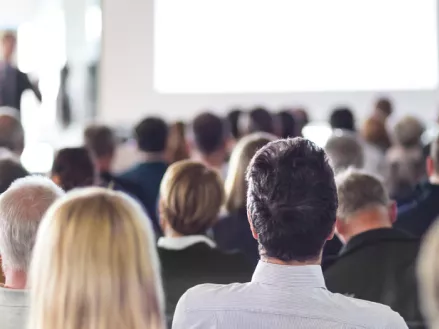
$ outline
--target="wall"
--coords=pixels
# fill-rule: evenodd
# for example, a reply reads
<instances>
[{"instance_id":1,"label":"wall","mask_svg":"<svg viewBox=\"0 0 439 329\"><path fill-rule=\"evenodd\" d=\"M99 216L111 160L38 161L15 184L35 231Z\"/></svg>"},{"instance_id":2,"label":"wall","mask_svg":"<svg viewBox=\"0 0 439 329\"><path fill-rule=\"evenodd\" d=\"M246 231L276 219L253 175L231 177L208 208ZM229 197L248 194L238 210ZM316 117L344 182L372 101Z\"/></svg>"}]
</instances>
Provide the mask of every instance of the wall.
<instances>
[{"instance_id":1,"label":"wall","mask_svg":"<svg viewBox=\"0 0 439 329\"><path fill-rule=\"evenodd\" d=\"M238 105L246 106L265 105L275 108L290 105L298 105L307 107L315 120L326 119L331 108L340 104L350 105L355 109L359 118L364 119L367 115L378 92L347 92L271 94L193 95L159 95L153 91L153 0L103 0L103 32L100 83L99 119L112 124L130 124L146 115L153 114L163 115L170 119L183 118L191 118L194 114L207 108L223 113L228 111L231 107ZM387 93L393 99L399 115L410 113L419 115L426 119L436 118L439 112L436 108L438 99L436 90L421 90L419 91L399 91Z\"/></svg>"}]
</instances>

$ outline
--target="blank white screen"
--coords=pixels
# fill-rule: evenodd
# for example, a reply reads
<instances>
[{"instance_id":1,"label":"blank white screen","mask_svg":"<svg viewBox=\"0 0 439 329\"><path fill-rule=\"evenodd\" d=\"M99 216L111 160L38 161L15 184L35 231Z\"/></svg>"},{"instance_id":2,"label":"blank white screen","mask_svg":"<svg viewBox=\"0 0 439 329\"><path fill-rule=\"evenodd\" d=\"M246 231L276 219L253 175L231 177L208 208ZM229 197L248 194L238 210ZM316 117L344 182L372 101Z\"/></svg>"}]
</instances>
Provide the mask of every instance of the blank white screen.
<instances>
[{"instance_id":1,"label":"blank white screen","mask_svg":"<svg viewBox=\"0 0 439 329\"><path fill-rule=\"evenodd\" d=\"M436 0L183 0L156 0L154 23L154 89L160 93L267 93L313 91L415 90L436 88L438 77L437 20Z\"/></svg>"}]
</instances>

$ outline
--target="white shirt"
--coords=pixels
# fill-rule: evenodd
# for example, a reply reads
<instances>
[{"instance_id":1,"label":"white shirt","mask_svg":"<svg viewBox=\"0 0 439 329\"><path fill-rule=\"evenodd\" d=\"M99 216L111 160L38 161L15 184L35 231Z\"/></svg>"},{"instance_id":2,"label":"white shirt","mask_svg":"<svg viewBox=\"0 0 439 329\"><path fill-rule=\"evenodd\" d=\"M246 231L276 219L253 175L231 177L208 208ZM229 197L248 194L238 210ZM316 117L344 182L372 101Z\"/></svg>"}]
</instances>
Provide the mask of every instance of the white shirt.
<instances>
[{"instance_id":1,"label":"white shirt","mask_svg":"<svg viewBox=\"0 0 439 329\"><path fill-rule=\"evenodd\" d=\"M29 304L28 299L28 295L27 291L23 290L7 289L9 288L0 287L0 329L27 329L28 307Z\"/></svg>"},{"instance_id":2,"label":"white shirt","mask_svg":"<svg viewBox=\"0 0 439 329\"><path fill-rule=\"evenodd\" d=\"M195 244L200 243L206 243L210 247L215 249L216 245L212 240L205 236L201 235L190 235L192 236L170 237L160 237L157 243L158 247L169 250L182 250L187 248Z\"/></svg>"},{"instance_id":3,"label":"white shirt","mask_svg":"<svg viewBox=\"0 0 439 329\"><path fill-rule=\"evenodd\" d=\"M174 316L173 329L289 329L293 328L320 329L406 329L407 327L401 316L386 306L351 298L338 294L333 294L326 289L322 271L320 266L285 266L259 262L251 282L246 284L218 285L201 285L191 289L183 295L179 302Z\"/></svg>"}]
</instances>

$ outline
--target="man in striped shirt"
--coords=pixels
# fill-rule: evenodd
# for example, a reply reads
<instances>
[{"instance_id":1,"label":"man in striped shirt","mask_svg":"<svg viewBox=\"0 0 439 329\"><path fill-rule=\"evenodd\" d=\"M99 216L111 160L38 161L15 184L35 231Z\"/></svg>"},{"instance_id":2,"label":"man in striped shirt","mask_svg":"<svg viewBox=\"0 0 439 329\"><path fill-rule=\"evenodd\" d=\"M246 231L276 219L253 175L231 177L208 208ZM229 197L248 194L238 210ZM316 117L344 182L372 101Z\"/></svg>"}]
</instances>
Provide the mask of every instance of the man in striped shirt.
<instances>
[{"instance_id":1,"label":"man in striped shirt","mask_svg":"<svg viewBox=\"0 0 439 329\"><path fill-rule=\"evenodd\" d=\"M320 264L322 252L325 242L334 236L337 207L338 203L333 171L328 163L326 153L310 141L300 138L275 141L260 150L253 159L248 169L248 192L247 207L251 232L260 245L261 259L250 283L226 285L203 285L190 289L181 299L177 307L173 325L173 329L266 329L270 328L283 329L291 328L398 329L407 328L404 320L387 306L359 300L329 292L326 288Z\"/></svg>"}]
</instances>

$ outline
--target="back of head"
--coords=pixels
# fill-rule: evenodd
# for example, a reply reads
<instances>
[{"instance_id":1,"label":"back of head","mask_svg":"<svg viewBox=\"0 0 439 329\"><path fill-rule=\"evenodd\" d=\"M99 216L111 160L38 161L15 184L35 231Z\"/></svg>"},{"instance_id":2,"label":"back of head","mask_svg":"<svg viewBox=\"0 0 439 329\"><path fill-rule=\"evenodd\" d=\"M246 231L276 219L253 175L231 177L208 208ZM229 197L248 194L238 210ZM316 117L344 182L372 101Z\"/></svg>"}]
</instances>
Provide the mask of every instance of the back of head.
<instances>
[{"instance_id":1,"label":"back of head","mask_svg":"<svg viewBox=\"0 0 439 329\"><path fill-rule=\"evenodd\" d=\"M24 131L20 121L18 117L19 113L16 109L6 107L2 107L0 110L0 146L8 149L19 156L22 154L24 147Z\"/></svg>"},{"instance_id":2,"label":"back of head","mask_svg":"<svg viewBox=\"0 0 439 329\"><path fill-rule=\"evenodd\" d=\"M196 147L200 153L205 155L209 155L217 151L225 148L227 136L229 132L225 123L222 119L214 114L210 113L202 113L195 118L192 124L192 131L193 135L194 143Z\"/></svg>"},{"instance_id":3,"label":"back of head","mask_svg":"<svg viewBox=\"0 0 439 329\"><path fill-rule=\"evenodd\" d=\"M420 299L422 312L425 318L429 328L438 328L439 324L439 260L437 256L439 252L439 222L437 219L424 238L419 255L418 264L418 269L417 274L420 293Z\"/></svg>"},{"instance_id":4,"label":"back of head","mask_svg":"<svg viewBox=\"0 0 439 329\"><path fill-rule=\"evenodd\" d=\"M298 136L297 129L297 124L295 119L293 115L290 111L282 111L278 113L278 117L280 125L281 131L280 137L285 138L296 137Z\"/></svg>"},{"instance_id":5,"label":"back of head","mask_svg":"<svg viewBox=\"0 0 439 329\"><path fill-rule=\"evenodd\" d=\"M270 143L257 152L250 165L247 173L248 191L247 208L256 233L265 257L275 258L285 262L302 262L319 260L325 242L333 230L336 218L337 202L337 195L333 172L324 151L313 143L305 139L296 138L275 141Z\"/></svg>"},{"instance_id":6,"label":"back of head","mask_svg":"<svg viewBox=\"0 0 439 329\"><path fill-rule=\"evenodd\" d=\"M208 168L204 164L188 160L175 163L169 167L162 181L160 193L160 216L170 227L174 231L183 235L187 235L204 234L208 229L212 227L218 218L219 212L224 200L224 190L222 181L218 173L213 169Z\"/></svg>"},{"instance_id":7,"label":"back of head","mask_svg":"<svg viewBox=\"0 0 439 329\"><path fill-rule=\"evenodd\" d=\"M275 126L274 119L270 112L264 108L260 107L256 108L249 113L249 126L248 133L263 132L273 134L275 133Z\"/></svg>"},{"instance_id":8,"label":"back of head","mask_svg":"<svg viewBox=\"0 0 439 329\"><path fill-rule=\"evenodd\" d=\"M226 202L225 204L227 211L232 212L246 208L246 203L247 185L245 179L246 171L251 160L258 150L260 149L268 143L275 140L275 136L265 133L255 133L242 138L235 147L232 153L227 177L225 182L226 198Z\"/></svg>"},{"instance_id":9,"label":"back of head","mask_svg":"<svg viewBox=\"0 0 439 329\"><path fill-rule=\"evenodd\" d=\"M351 133L347 131L337 130L330 138L325 146L325 150L331 162L336 173L345 170L350 167L360 168L364 168L364 152L363 147L355 134Z\"/></svg>"},{"instance_id":10,"label":"back of head","mask_svg":"<svg viewBox=\"0 0 439 329\"><path fill-rule=\"evenodd\" d=\"M149 328L154 329L163 329L162 302L162 295L158 261L151 227L139 205L134 201L121 193L97 188L89 188L71 193L51 207L44 218L37 239L31 269L31 307L29 323L36 329L93 329L97 328L116 329L122 328L139 329Z\"/></svg>"},{"instance_id":11,"label":"back of head","mask_svg":"<svg viewBox=\"0 0 439 329\"><path fill-rule=\"evenodd\" d=\"M393 111L393 106L391 100L387 98L383 97L377 100L375 104L375 109L376 113L380 118L385 120L386 119L392 115Z\"/></svg>"},{"instance_id":12,"label":"back of head","mask_svg":"<svg viewBox=\"0 0 439 329\"><path fill-rule=\"evenodd\" d=\"M4 270L15 270L27 272L30 262L36 236L39 225L45 213L55 200L65 193L51 181L49 179L37 176L29 176L16 180L0 197L0 251Z\"/></svg>"},{"instance_id":13,"label":"back of head","mask_svg":"<svg viewBox=\"0 0 439 329\"><path fill-rule=\"evenodd\" d=\"M242 113L242 111L238 109L234 109L236 110L232 110L227 116L227 119L229 123L231 133L234 139L238 140L241 137L239 125L240 117Z\"/></svg>"},{"instance_id":14,"label":"back of head","mask_svg":"<svg viewBox=\"0 0 439 329\"><path fill-rule=\"evenodd\" d=\"M377 147L383 151L386 151L391 145L390 137L389 137L386 126L384 122L374 117L372 117L365 121L361 134L364 139L368 143Z\"/></svg>"},{"instance_id":15,"label":"back of head","mask_svg":"<svg viewBox=\"0 0 439 329\"><path fill-rule=\"evenodd\" d=\"M168 127L165 121L159 118L150 117L141 121L135 128L135 138L136 138L139 150L150 153L161 153L165 151L167 143L168 133Z\"/></svg>"},{"instance_id":16,"label":"back of head","mask_svg":"<svg viewBox=\"0 0 439 329\"><path fill-rule=\"evenodd\" d=\"M93 153L97 158L112 157L115 151L116 145L116 139L113 131L110 127L101 125L91 125L86 128L84 132L84 137L85 145L89 151Z\"/></svg>"},{"instance_id":17,"label":"back of head","mask_svg":"<svg viewBox=\"0 0 439 329\"><path fill-rule=\"evenodd\" d=\"M398 199L404 199L410 196L417 184L421 182L426 176L426 170L424 153L422 148L412 148L406 149L399 147L394 147L387 152L386 157L387 165L388 169L386 173L386 181L389 192L392 197Z\"/></svg>"},{"instance_id":18,"label":"back of head","mask_svg":"<svg viewBox=\"0 0 439 329\"><path fill-rule=\"evenodd\" d=\"M52 169L52 177L55 182L66 191L69 191L75 188L82 187L91 186L96 183L97 175L95 166L92 157L86 148L79 147L77 148L66 148L59 151L55 157Z\"/></svg>"},{"instance_id":19,"label":"back of head","mask_svg":"<svg viewBox=\"0 0 439 329\"><path fill-rule=\"evenodd\" d=\"M349 108L345 107L339 107L341 108L336 108L332 113L330 117L330 124L333 130L334 129L341 129L354 132L356 131L355 124L355 119L353 113Z\"/></svg>"},{"instance_id":20,"label":"back of head","mask_svg":"<svg viewBox=\"0 0 439 329\"><path fill-rule=\"evenodd\" d=\"M421 138L425 130L424 125L416 118L411 116L407 116L399 121L396 125L394 129L394 134L396 143L401 146L405 148L409 148L419 146L417 147L421 147Z\"/></svg>"},{"instance_id":21,"label":"back of head","mask_svg":"<svg viewBox=\"0 0 439 329\"><path fill-rule=\"evenodd\" d=\"M10 186L15 180L28 176L29 174L27 171L20 163L17 159L9 157L0 159L0 194L4 193Z\"/></svg>"},{"instance_id":22,"label":"back of head","mask_svg":"<svg viewBox=\"0 0 439 329\"><path fill-rule=\"evenodd\" d=\"M173 163L179 161L188 159L190 156L187 142L186 137L186 127L184 122L177 122L170 126L169 133L167 144L167 157L168 163L172 164Z\"/></svg>"},{"instance_id":23,"label":"back of head","mask_svg":"<svg viewBox=\"0 0 439 329\"><path fill-rule=\"evenodd\" d=\"M373 175L357 169L350 169L336 176L336 182L338 193L339 207L338 205L337 217L342 220L346 221L360 212L375 207L387 207L390 203L389 197L381 181Z\"/></svg>"}]
</instances>

